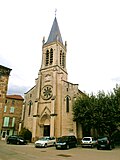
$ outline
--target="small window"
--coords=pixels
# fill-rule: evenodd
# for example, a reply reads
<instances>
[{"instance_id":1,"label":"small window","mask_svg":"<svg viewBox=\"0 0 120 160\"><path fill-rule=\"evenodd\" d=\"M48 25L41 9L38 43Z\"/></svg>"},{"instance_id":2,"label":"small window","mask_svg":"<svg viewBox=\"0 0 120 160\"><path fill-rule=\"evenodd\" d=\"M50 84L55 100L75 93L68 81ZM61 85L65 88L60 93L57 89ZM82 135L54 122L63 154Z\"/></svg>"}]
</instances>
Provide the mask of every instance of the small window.
<instances>
[{"instance_id":1,"label":"small window","mask_svg":"<svg viewBox=\"0 0 120 160\"><path fill-rule=\"evenodd\" d=\"M69 112L69 97L66 97L66 112Z\"/></svg>"},{"instance_id":2,"label":"small window","mask_svg":"<svg viewBox=\"0 0 120 160\"><path fill-rule=\"evenodd\" d=\"M53 49L51 47L50 54L50 66L53 62Z\"/></svg>"},{"instance_id":3,"label":"small window","mask_svg":"<svg viewBox=\"0 0 120 160\"><path fill-rule=\"evenodd\" d=\"M8 111L7 110L7 106L4 106L4 112Z\"/></svg>"},{"instance_id":4,"label":"small window","mask_svg":"<svg viewBox=\"0 0 120 160\"><path fill-rule=\"evenodd\" d=\"M32 103L30 100L29 104L28 108L29 106L28 111L28 115L29 117L31 113L31 109Z\"/></svg>"},{"instance_id":5,"label":"small window","mask_svg":"<svg viewBox=\"0 0 120 160\"><path fill-rule=\"evenodd\" d=\"M46 61L45 65L47 66L49 63L49 50L47 50L46 53Z\"/></svg>"},{"instance_id":6,"label":"small window","mask_svg":"<svg viewBox=\"0 0 120 160\"><path fill-rule=\"evenodd\" d=\"M14 113L14 107L10 107L10 113Z\"/></svg>"}]
</instances>

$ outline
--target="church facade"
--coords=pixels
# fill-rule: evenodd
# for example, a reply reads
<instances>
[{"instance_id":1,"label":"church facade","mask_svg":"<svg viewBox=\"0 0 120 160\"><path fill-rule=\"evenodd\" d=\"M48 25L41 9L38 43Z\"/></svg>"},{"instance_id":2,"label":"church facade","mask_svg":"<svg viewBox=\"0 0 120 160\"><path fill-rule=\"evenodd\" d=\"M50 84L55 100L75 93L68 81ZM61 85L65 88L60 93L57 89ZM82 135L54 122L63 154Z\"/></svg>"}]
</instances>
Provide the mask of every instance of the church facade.
<instances>
[{"instance_id":1,"label":"church facade","mask_svg":"<svg viewBox=\"0 0 120 160\"><path fill-rule=\"evenodd\" d=\"M32 140L34 141L40 137L45 136L52 136L59 137L63 135L72 135L72 134L79 138L82 137L82 133L80 125L76 124L77 123L73 121L73 118L72 105L75 100L77 96L82 96L83 94L78 88L78 84L75 84L68 82L68 75L66 66L67 44L68 43L63 44L62 36L61 35L56 17L55 17L49 36L48 35L48 39L45 43L45 38L43 38L42 53L42 63L40 69L38 73L38 77L35 81L35 86L29 90L29 91L24 94L24 99L23 114L22 118L24 123L23 122L23 127L27 128L28 129L32 132Z\"/></svg>"}]
</instances>

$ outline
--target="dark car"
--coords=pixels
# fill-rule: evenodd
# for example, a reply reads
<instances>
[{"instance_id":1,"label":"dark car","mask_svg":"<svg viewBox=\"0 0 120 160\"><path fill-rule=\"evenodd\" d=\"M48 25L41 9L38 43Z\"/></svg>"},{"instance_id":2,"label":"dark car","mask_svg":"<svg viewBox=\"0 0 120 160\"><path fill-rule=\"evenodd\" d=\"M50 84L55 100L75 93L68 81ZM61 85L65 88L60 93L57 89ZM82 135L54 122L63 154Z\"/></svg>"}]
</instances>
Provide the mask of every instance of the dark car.
<instances>
[{"instance_id":1,"label":"dark car","mask_svg":"<svg viewBox=\"0 0 120 160\"><path fill-rule=\"evenodd\" d=\"M110 150L115 147L114 144L114 140L110 138L107 136L102 136L98 138L97 141L97 147L98 151L100 149L109 149Z\"/></svg>"},{"instance_id":2,"label":"dark car","mask_svg":"<svg viewBox=\"0 0 120 160\"><path fill-rule=\"evenodd\" d=\"M6 141L7 144L27 144L27 142L23 137L14 135L13 136L9 136Z\"/></svg>"},{"instance_id":3,"label":"dark car","mask_svg":"<svg viewBox=\"0 0 120 160\"><path fill-rule=\"evenodd\" d=\"M78 146L77 145L77 140L75 136L63 136L59 138L58 137L56 144L56 149L68 149L74 147Z\"/></svg>"}]
</instances>

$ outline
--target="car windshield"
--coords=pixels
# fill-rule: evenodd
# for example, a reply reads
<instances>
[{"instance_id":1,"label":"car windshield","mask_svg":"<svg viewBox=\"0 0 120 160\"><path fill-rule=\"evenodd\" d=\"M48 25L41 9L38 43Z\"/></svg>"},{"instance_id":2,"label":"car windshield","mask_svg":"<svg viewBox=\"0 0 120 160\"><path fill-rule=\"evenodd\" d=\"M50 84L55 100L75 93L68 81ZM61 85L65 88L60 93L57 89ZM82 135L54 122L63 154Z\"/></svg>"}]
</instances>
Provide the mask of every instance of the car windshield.
<instances>
[{"instance_id":1,"label":"car windshield","mask_svg":"<svg viewBox=\"0 0 120 160\"><path fill-rule=\"evenodd\" d=\"M61 142L68 141L68 137L67 136L63 136L63 137L58 138L58 142Z\"/></svg>"},{"instance_id":2,"label":"car windshield","mask_svg":"<svg viewBox=\"0 0 120 160\"><path fill-rule=\"evenodd\" d=\"M98 140L107 140L107 137L99 137Z\"/></svg>"},{"instance_id":3,"label":"car windshield","mask_svg":"<svg viewBox=\"0 0 120 160\"><path fill-rule=\"evenodd\" d=\"M43 137L41 138L38 139L44 141L51 139L48 137Z\"/></svg>"},{"instance_id":4,"label":"car windshield","mask_svg":"<svg viewBox=\"0 0 120 160\"><path fill-rule=\"evenodd\" d=\"M83 140L88 141L90 141L90 138L86 138L88 137L84 138L83 139Z\"/></svg>"},{"instance_id":5,"label":"car windshield","mask_svg":"<svg viewBox=\"0 0 120 160\"><path fill-rule=\"evenodd\" d=\"M17 138L17 136L10 136L7 138Z\"/></svg>"}]
</instances>

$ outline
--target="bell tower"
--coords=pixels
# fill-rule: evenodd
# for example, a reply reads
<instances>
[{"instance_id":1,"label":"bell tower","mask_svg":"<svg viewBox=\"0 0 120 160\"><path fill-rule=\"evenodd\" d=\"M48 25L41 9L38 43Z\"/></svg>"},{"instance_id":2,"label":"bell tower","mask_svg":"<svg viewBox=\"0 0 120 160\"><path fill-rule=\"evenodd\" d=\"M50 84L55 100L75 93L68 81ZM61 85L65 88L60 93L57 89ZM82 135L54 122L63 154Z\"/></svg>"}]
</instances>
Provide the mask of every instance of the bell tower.
<instances>
[{"instance_id":1,"label":"bell tower","mask_svg":"<svg viewBox=\"0 0 120 160\"><path fill-rule=\"evenodd\" d=\"M56 16L55 17L47 40L45 43L45 38L43 38L42 53L42 62L41 67L39 72L38 85L37 89L38 88L39 109L40 120L38 125L43 126L43 135L57 136L58 133L55 131L57 126L61 127L60 126L60 117L61 107L62 87L63 80L67 82L67 75L68 77L66 66L66 57L67 47L67 43L63 44L62 36L61 35L58 24ZM41 132L40 130L37 132Z\"/></svg>"},{"instance_id":2,"label":"bell tower","mask_svg":"<svg viewBox=\"0 0 120 160\"><path fill-rule=\"evenodd\" d=\"M55 70L56 67L63 72L65 80L67 80L67 76L66 61L66 54L67 48L67 44L65 41L65 46L63 43L61 34L59 28L56 16L55 19L54 19L52 27L49 35L48 38L47 42L45 42L45 38L43 38L42 55L42 60L41 69L40 69L41 71L46 70L52 68L54 68Z\"/></svg>"}]
</instances>

